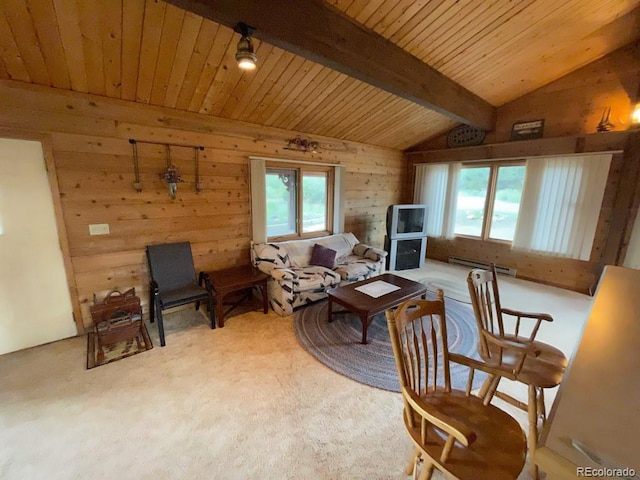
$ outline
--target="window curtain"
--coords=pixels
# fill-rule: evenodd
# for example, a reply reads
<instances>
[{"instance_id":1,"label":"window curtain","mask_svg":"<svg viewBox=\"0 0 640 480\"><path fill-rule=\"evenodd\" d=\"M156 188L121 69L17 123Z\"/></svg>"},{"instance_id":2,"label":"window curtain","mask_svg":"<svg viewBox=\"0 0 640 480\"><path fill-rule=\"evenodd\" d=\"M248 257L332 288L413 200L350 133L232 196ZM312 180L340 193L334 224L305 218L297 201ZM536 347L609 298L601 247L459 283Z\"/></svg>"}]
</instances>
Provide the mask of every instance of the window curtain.
<instances>
[{"instance_id":1,"label":"window curtain","mask_svg":"<svg viewBox=\"0 0 640 480\"><path fill-rule=\"evenodd\" d=\"M263 243L267 241L266 212L266 163L264 159L260 158L249 158L251 202L252 234L252 239L254 243Z\"/></svg>"},{"instance_id":2,"label":"window curtain","mask_svg":"<svg viewBox=\"0 0 640 480\"><path fill-rule=\"evenodd\" d=\"M527 159L525 180L513 246L514 249L552 254L565 257L589 260L611 161L611 154L598 154L596 155L538 158Z\"/></svg>"},{"instance_id":3,"label":"window curtain","mask_svg":"<svg viewBox=\"0 0 640 480\"><path fill-rule=\"evenodd\" d=\"M346 167L341 165L336 165L334 168L334 192L333 215L333 233L344 233L345 215L345 189Z\"/></svg>"},{"instance_id":4,"label":"window curtain","mask_svg":"<svg viewBox=\"0 0 640 480\"><path fill-rule=\"evenodd\" d=\"M414 203L428 205L427 232L428 236L453 238L454 234L458 179L461 166L461 163L441 163L437 164L422 164L416 165L415 172L414 197Z\"/></svg>"}]
</instances>

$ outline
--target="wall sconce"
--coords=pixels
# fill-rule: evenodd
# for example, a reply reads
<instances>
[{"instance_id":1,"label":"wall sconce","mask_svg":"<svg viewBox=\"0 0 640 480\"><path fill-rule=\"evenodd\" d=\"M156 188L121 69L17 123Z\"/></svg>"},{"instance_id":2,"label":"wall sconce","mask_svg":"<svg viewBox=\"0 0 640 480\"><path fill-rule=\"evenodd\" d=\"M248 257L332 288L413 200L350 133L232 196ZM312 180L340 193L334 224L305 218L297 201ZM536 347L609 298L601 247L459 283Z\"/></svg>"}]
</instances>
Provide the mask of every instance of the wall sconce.
<instances>
[{"instance_id":1,"label":"wall sconce","mask_svg":"<svg viewBox=\"0 0 640 480\"><path fill-rule=\"evenodd\" d=\"M238 67L244 70L254 70L256 67L256 63L258 59L254 52L253 44L250 36L255 32L255 28L247 25L240 21L234 28L234 31L240 34L241 38L237 45L237 51L235 57L238 63Z\"/></svg>"},{"instance_id":2,"label":"wall sconce","mask_svg":"<svg viewBox=\"0 0 640 480\"><path fill-rule=\"evenodd\" d=\"M632 113L632 123L635 127L640 125L640 101L638 101L635 105L635 106Z\"/></svg>"},{"instance_id":3,"label":"wall sconce","mask_svg":"<svg viewBox=\"0 0 640 480\"><path fill-rule=\"evenodd\" d=\"M287 150L292 150L306 152L310 151L313 153L318 153L319 143L315 141L311 141L307 139L303 139L298 136L294 139L287 140L287 145L283 148Z\"/></svg>"}]
</instances>

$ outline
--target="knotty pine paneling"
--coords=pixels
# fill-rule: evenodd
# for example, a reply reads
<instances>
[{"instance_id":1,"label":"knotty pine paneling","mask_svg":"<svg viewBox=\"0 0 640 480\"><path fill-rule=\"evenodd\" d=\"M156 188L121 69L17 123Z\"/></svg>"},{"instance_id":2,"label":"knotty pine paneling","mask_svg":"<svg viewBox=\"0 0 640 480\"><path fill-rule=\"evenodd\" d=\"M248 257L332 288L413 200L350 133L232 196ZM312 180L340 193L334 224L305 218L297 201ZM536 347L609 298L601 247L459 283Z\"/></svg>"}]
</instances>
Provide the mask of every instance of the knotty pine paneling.
<instances>
[{"instance_id":1,"label":"knotty pine paneling","mask_svg":"<svg viewBox=\"0 0 640 480\"><path fill-rule=\"evenodd\" d=\"M640 47L636 44L629 44L549 84L498 108L495 131L487 134L484 144L508 142L513 124L521 121L545 119L544 138L565 137L595 133L605 107L611 107L610 121L613 125L610 131L624 131L629 128L631 111L640 87L640 65L637 60L640 56ZM433 150L446 148L446 133L412 147L410 151Z\"/></svg>"},{"instance_id":2,"label":"knotty pine paneling","mask_svg":"<svg viewBox=\"0 0 640 480\"><path fill-rule=\"evenodd\" d=\"M527 0L484 2L460 2L448 1L414 2L391 0L371 2L341 2L330 0L328 2L362 25L376 32L494 105L503 105L577 69L638 38L638 1L568 0L564 2L549 0Z\"/></svg>"},{"instance_id":3,"label":"knotty pine paneling","mask_svg":"<svg viewBox=\"0 0 640 480\"><path fill-rule=\"evenodd\" d=\"M624 148L632 102L640 85L640 68L637 62L637 45L628 45L523 97L498 108L497 113L496 131L488 134L484 146L461 149L446 149L445 137L437 138L411 149L408 158L405 191L409 192L403 201L411 201L413 189L413 166L417 163L452 160L465 161L477 159L508 158L596 151L619 150ZM611 230L611 219L617 207L614 202L623 175L621 154L615 154L612 161L595 236L591 257L589 262L512 251L509 246L501 243L462 238L453 240L429 239L428 257L446 261L450 255L493 262L518 269L518 276L582 292L592 291L601 273L605 249ZM513 122L545 118L544 138L540 140L508 142ZM605 106L610 106L613 131L608 133L594 133Z\"/></svg>"},{"instance_id":4,"label":"knotty pine paneling","mask_svg":"<svg viewBox=\"0 0 640 480\"><path fill-rule=\"evenodd\" d=\"M505 266L517 269L517 277L584 293L593 293L600 273L600 267L597 263L529 253L513 251L510 245L498 242L482 241L460 237L452 239L428 238L427 258L448 262L449 256L455 256L487 262L494 262L498 265Z\"/></svg>"},{"instance_id":5,"label":"knotty pine paneling","mask_svg":"<svg viewBox=\"0 0 640 480\"><path fill-rule=\"evenodd\" d=\"M111 288L135 287L147 304L148 275L144 249L147 244L180 241L191 241L196 270L209 270L249 263L251 223L248 157L252 155L346 165L346 230L354 232L361 241L382 248L386 205L400 202L405 170L405 156L399 151L323 137L311 137L320 142L321 154L306 154L283 150L287 139L304 134L168 109L26 85L9 81L0 81L0 97L7 100L0 103L0 128L46 133L50 136L72 265L85 327L90 325L88 309L94 293L101 295ZM133 190L134 169L130 139L201 145L205 147L200 153L201 193L194 192L194 150L182 147L171 147L171 159L177 166L185 182L179 184L177 199L171 201L165 183L158 177L165 167L165 150L161 146L139 143L138 148L142 193ZM88 224L109 223L111 235L89 236Z\"/></svg>"},{"instance_id":6,"label":"knotty pine paneling","mask_svg":"<svg viewBox=\"0 0 640 480\"><path fill-rule=\"evenodd\" d=\"M234 56L239 35L229 29L160 0L5 0L0 3L0 78L71 90L244 121L369 144L404 149L449 130L454 123L447 117L303 58L256 40L255 45L259 58L257 71L242 73L236 68ZM639 38L640 18L637 13L640 0L527 0L476 2L388 0L360 1L333 0L328 2L366 28L373 30L492 104L502 105Z\"/></svg>"}]
</instances>

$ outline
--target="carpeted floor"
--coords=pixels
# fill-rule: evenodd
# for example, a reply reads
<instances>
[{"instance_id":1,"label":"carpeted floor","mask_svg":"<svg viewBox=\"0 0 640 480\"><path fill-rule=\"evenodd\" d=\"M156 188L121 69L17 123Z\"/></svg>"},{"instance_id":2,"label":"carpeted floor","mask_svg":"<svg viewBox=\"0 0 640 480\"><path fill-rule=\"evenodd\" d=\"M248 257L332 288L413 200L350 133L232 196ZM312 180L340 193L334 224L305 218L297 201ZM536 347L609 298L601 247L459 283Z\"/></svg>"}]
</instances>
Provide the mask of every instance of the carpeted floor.
<instances>
[{"instance_id":1,"label":"carpeted floor","mask_svg":"<svg viewBox=\"0 0 640 480\"><path fill-rule=\"evenodd\" d=\"M426 284L429 292L436 292L438 289L442 289L446 298L450 298L459 302L471 304L466 281L458 278L445 276L438 272L432 272L417 280L418 282Z\"/></svg>"},{"instance_id":2,"label":"carpeted floor","mask_svg":"<svg viewBox=\"0 0 640 480\"><path fill-rule=\"evenodd\" d=\"M292 317L250 312L229 318L222 329L210 330L206 317L189 309L166 316L167 347L159 348L156 325L147 325L155 347L151 350L90 370L86 370L86 337L77 337L0 356L0 476L3 480L202 479L230 480L251 478L337 480L346 479L406 479L402 472L413 448L402 424L402 402L399 394L369 387L338 374L311 357L299 344L295 336ZM527 304L545 305L557 320L540 331L543 340L558 344L570 356L591 304L589 297L515 280L501 283L510 306L526 309ZM526 414L517 411L513 414L526 425ZM429 264L429 270L449 267ZM416 277L424 277L424 271L415 270ZM519 480L530 478L525 470Z\"/></svg>"},{"instance_id":3,"label":"carpeted floor","mask_svg":"<svg viewBox=\"0 0 640 480\"><path fill-rule=\"evenodd\" d=\"M368 329L368 344L361 345L362 323L355 314L340 314L332 322L328 322L328 301L323 301L298 309L294 314L294 324L297 338L302 346L315 358L331 369L356 381L378 388L396 392L400 391L398 376L385 315L380 314L373 318ZM478 335L472 310L468 305L449 299L445 299L447 322L447 334L450 351L459 353L472 357L477 357L477 345ZM463 366L451 363L451 377L454 388L465 389L469 370ZM474 378L474 387L478 389L486 376L478 371Z\"/></svg>"}]
</instances>

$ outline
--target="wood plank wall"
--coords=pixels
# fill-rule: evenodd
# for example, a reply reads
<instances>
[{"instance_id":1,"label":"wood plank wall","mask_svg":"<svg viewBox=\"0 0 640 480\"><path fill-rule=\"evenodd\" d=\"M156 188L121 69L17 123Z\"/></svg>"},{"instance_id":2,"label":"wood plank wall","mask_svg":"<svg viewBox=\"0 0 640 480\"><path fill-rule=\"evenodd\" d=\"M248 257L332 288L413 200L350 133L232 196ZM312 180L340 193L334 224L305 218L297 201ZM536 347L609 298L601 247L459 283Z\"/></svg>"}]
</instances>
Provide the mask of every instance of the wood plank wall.
<instances>
[{"instance_id":1,"label":"wood plank wall","mask_svg":"<svg viewBox=\"0 0 640 480\"><path fill-rule=\"evenodd\" d=\"M640 85L640 67L637 61L638 49L637 45L629 45L546 86L499 108L495 132L489 134L483 146L447 150L445 136L412 148L408 153L406 192L413 192L414 164L419 163L445 161L511 158L595 151L624 150L631 138L628 131L631 105ZM633 164L628 155L615 154L612 162L591 257L589 262L512 251L509 244L465 238L447 239L430 239L427 252L429 258L447 261L449 256L458 256L517 268L517 276L586 293L594 290L606 259L611 257L609 250L624 251L625 244L610 245L611 223L615 211L618 229L622 224L625 229L622 241L628 241L629 229L635 215L640 190L621 192L621 188L629 190L630 186L622 187L625 176L635 174L628 169ZM545 118L544 138L539 140L508 142L513 122ZM595 130L604 106L612 106L611 120L615 125L612 132L595 134ZM635 209L615 204L621 194L635 198ZM405 196L403 201L412 201L411 193ZM620 208L624 209L624 219L620 219Z\"/></svg>"},{"instance_id":2,"label":"wood plank wall","mask_svg":"<svg viewBox=\"0 0 640 480\"><path fill-rule=\"evenodd\" d=\"M251 232L248 156L253 155L341 164L346 166L345 230L352 232L363 242L382 247L386 206L400 201L406 162L401 151L387 149L323 137L310 137L320 143L320 154L305 154L281 149L287 141L300 133L156 107L143 106L130 102L27 85L9 81L0 81L0 137L4 128L6 136L48 136L51 141L73 272L70 282L82 316L81 326L91 326L88 308L94 293L102 294L112 288L136 287L146 305L148 279L144 247L149 244L178 241L191 241L196 270L209 270L248 263ZM196 194L194 187L194 150L182 147L171 147L171 157L186 182L179 184L177 199L171 201L165 184L159 177L165 166L165 151L163 146L138 144L142 192L134 191L134 164L129 139L205 146L200 154L201 192ZM110 235L90 236L88 225L109 223Z\"/></svg>"},{"instance_id":3,"label":"wood plank wall","mask_svg":"<svg viewBox=\"0 0 640 480\"><path fill-rule=\"evenodd\" d=\"M610 119L613 125L612 131L624 131L629 128L632 105L639 94L640 76L640 44L632 43L609 54L565 76L513 101L498 107L495 131L487 133L484 144L500 143L509 141L513 123L522 121L544 119L544 138L553 138L595 133L605 107L611 107ZM406 151L420 151L446 148L446 133L410 148Z\"/></svg>"}]
</instances>

